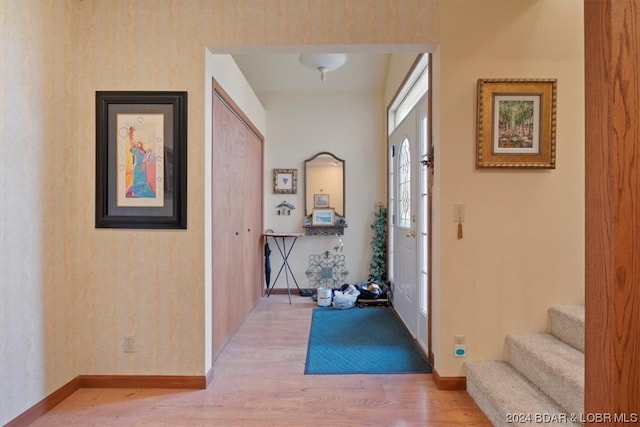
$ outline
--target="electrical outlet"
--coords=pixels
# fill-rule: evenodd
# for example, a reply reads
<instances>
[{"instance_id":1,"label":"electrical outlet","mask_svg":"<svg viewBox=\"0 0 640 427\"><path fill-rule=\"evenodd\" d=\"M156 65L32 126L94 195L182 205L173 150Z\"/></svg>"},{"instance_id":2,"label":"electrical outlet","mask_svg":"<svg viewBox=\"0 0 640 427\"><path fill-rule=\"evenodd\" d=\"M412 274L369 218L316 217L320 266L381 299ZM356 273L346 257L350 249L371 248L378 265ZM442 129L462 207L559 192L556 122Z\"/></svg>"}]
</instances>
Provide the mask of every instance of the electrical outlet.
<instances>
[{"instance_id":1,"label":"electrical outlet","mask_svg":"<svg viewBox=\"0 0 640 427\"><path fill-rule=\"evenodd\" d=\"M454 344L460 345L464 345L466 340L465 336L461 335L455 335L454 338Z\"/></svg>"},{"instance_id":2,"label":"electrical outlet","mask_svg":"<svg viewBox=\"0 0 640 427\"><path fill-rule=\"evenodd\" d=\"M464 222L465 220L465 206L461 204L456 204L458 205L454 205L454 222Z\"/></svg>"},{"instance_id":3,"label":"electrical outlet","mask_svg":"<svg viewBox=\"0 0 640 427\"><path fill-rule=\"evenodd\" d=\"M124 337L123 348L124 352L127 353L135 353L136 349L136 339L135 335L129 335Z\"/></svg>"}]
</instances>

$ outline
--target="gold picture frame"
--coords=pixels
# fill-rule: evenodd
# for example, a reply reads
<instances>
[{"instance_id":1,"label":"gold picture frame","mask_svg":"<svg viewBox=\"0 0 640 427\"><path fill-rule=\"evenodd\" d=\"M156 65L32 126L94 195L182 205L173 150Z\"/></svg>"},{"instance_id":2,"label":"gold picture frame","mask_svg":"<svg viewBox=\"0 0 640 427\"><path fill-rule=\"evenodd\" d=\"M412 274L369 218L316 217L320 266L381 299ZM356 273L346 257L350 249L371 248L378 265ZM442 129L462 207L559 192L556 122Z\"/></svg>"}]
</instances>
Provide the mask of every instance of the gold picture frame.
<instances>
[{"instance_id":1,"label":"gold picture frame","mask_svg":"<svg viewBox=\"0 0 640 427\"><path fill-rule=\"evenodd\" d=\"M518 168L555 169L556 159L556 114L557 98L556 89L557 83L556 79L477 79L477 135L476 168Z\"/></svg>"},{"instance_id":2,"label":"gold picture frame","mask_svg":"<svg viewBox=\"0 0 640 427\"><path fill-rule=\"evenodd\" d=\"M297 169L273 169L273 193L284 194L297 194Z\"/></svg>"}]
</instances>

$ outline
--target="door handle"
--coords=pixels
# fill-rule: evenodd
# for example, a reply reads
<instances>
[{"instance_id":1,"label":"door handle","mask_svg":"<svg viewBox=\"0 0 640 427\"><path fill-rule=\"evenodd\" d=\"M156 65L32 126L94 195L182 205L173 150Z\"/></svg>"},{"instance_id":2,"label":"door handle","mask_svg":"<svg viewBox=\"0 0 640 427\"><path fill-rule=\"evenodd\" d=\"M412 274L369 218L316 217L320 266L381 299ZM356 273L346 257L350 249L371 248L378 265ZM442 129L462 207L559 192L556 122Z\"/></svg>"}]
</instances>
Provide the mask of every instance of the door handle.
<instances>
[{"instance_id":1,"label":"door handle","mask_svg":"<svg viewBox=\"0 0 640 427\"><path fill-rule=\"evenodd\" d=\"M405 233L406 238L407 237L415 237L416 235L416 234L414 230L410 230Z\"/></svg>"}]
</instances>

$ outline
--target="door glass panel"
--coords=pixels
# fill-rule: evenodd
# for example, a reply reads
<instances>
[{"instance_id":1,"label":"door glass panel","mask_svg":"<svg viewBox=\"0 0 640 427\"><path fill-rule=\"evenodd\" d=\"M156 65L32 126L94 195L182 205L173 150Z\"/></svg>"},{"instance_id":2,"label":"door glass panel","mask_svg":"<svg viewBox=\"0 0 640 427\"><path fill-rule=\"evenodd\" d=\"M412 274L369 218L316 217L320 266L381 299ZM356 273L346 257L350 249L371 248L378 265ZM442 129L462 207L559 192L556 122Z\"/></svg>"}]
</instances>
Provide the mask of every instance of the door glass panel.
<instances>
[{"instance_id":1,"label":"door glass panel","mask_svg":"<svg viewBox=\"0 0 640 427\"><path fill-rule=\"evenodd\" d=\"M387 228L388 232L388 242L394 242L395 220L394 207L396 202L395 197L395 146L391 145L388 155L389 181L388 208L389 206L388 224ZM387 264L388 268L387 275L387 279L392 282L395 280L394 255L395 245L390 243L387 247L388 251L388 255Z\"/></svg>"},{"instance_id":2,"label":"door glass panel","mask_svg":"<svg viewBox=\"0 0 640 427\"><path fill-rule=\"evenodd\" d=\"M400 145L398 160L398 213L398 226L408 228L411 226L411 165L410 146L408 140L405 136Z\"/></svg>"},{"instance_id":3,"label":"door glass panel","mask_svg":"<svg viewBox=\"0 0 640 427\"><path fill-rule=\"evenodd\" d=\"M420 270L418 279L419 289L419 308L422 314L426 315L428 304L427 298L428 298L427 286L428 282L428 259L429 255L428 250L428 217L429 213L428 198L428 193L429 189L428 184L428 168L423 161L419 167L419 210L421 213L419 216L419 250ZM428 157L427 130L427 117L425 115L420 117L419 132L419 152L421 160L426 161Z\"/></svg>"}]
</instances>

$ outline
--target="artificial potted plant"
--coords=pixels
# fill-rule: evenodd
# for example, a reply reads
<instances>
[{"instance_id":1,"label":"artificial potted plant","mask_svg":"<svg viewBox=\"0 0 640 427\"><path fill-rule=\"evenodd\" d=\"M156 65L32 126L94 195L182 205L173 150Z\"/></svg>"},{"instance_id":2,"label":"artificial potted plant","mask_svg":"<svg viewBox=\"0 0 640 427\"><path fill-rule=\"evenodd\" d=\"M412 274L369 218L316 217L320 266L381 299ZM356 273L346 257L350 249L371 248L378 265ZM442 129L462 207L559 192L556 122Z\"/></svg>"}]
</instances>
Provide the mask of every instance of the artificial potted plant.
<instances>
[{"instance_id":1,"label":"artificial potted plant","mask_svg":"<svg viewBox=\"0 0 640 427\"><path fill-rule=\"evenodd\" d=\"M378 202L374 208L373 220L370 226L373 231L373 236L371 241L372 257L370 264L369 280L380 285L386 284L387 276L387 209L382 203Z\"/></svg>"}]
</instances>

